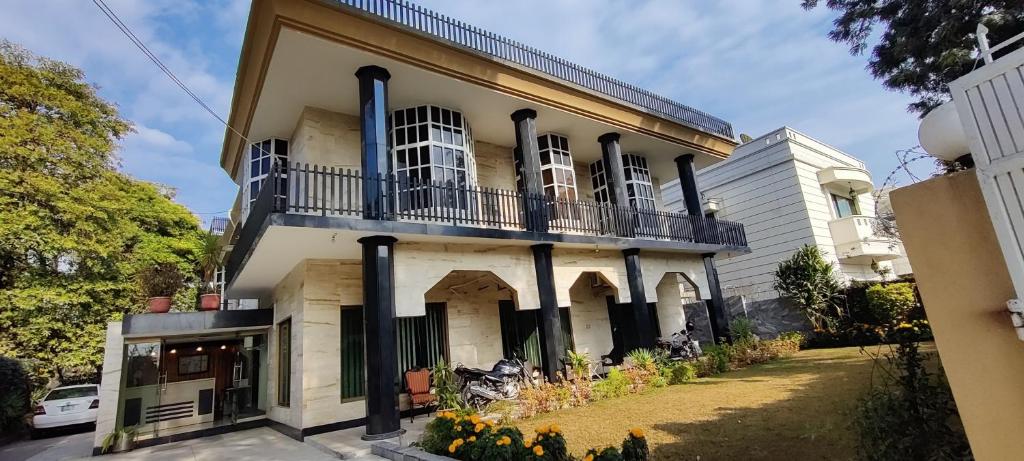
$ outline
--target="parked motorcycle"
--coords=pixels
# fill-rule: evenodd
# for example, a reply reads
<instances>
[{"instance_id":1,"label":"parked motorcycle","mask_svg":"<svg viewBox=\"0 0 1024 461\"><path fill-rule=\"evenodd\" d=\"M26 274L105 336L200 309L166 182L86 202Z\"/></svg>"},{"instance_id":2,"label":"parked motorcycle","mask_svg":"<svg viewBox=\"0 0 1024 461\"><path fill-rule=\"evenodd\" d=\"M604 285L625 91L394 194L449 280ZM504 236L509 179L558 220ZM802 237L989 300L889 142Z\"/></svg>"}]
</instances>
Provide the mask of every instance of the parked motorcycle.
<instances>
[{"instance_id":1,"label":"parked motorcycle","mask_svg":"<svg viewBox=\"0 0 1024 461\"><path fill-rule=\"evenodd\" d=\"M698 341L692 338L692 332L695 328L693 321L687 321L684 330L672 334L670 338L657 340L657 347L668 352L670 359L677 360L693 360L702 355Z\"/></svg>"},{"instance_id":2,"label":"parked motorcycle","mask_svg":"<svg viewBox=\"0 0 1024 461\"><path fill-rule=\"evenodd\" d=\"M522 389L526 386L533 386L539 373L533 372L526 362L518 357L510 359L501 359L494 365L490 371L476 368L471 368L458 364L454 371L457 378L460 391L460 396L464 403L477 409L481 409L491 402L501 400L511 400L517 398Z\"/></svg>"}]
</instances>

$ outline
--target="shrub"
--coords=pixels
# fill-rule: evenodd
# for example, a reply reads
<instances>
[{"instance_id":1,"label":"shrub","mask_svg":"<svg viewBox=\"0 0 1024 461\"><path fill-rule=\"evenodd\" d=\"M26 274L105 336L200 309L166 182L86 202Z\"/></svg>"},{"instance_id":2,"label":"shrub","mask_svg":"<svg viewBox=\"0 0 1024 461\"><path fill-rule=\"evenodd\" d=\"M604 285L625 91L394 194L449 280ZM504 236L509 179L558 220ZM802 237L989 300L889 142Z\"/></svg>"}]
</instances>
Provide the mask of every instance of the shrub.
<instances>
[{"instance_id":1,"label":"shrub","mask_svg":"<svg viewBox=\"0 0 1024 461\"><path fill-rule=\"evenodd\" d=\"M629 430L629 434L622 444L622 455L624 461L642 461L648 459L649 455L649 448L643 431L638 428Z\"/></svg>"},{"instance_id":2,"label":"shrub","mask_svg":"<svg viewBox=\"0 0 1024 461\"><path fill-rule=\"evenodd\" d=\"M455 379L454 372L449 365L445 362L443 358L439 358L432 371L432 379L436 394L438 398L438 406L442 409L461 409L462 405Z\"/></svg>"},{"instance_id":3,"label":"shrub","mask_svg":"<svg viewBox=\"0 0 1024 461\"><path fill-rule=\"evenodd\" d=\"M593 395L596 400L623 396L629 393L630 380L617 368L612 368L609 372L606 378L594 384L593 389Z\"/></svg>"},{"instance_id":4,"label":"shrub","mask_svg":"<svg viewBox=\"0 0 1024 461\"><path fill-rule=\"evenodd\" d=\"M627 358L629 358L633 367L647 368L655 365L655 355L650 349L638 348L627 353Z\"/></svg>"},{"instance_id":5,"label":"shrub","mask_svg":"<svg viewBox=\"0 0 1024 461\"><path fill-rule=\"evenodd\" d=\"M708 358L711 374L718 374L729 370L731 358L731 353L730 346L726 345L713 345L705 348L704 351L704 356Z\"/></svg>"},{"instance_id":6,"label":"shrub","mask_svg":"<svg viewBox=\"0 0 1024 461\"><path fill-rule=\"evenodd\" d=\"M669 384L681 384L692 380L697 377L697 367L694 363L688 362L681 362L671 369L669 380Z\"/></svg>"},{"instance_id":7,"label":"shrub","mask_svg":"<svg viewBox=\"0 0 1024 461\"><path fill-rule=\"evenodd\" d=\"M874 317L884 324L895 324L906 319L908 314L917 305L912 285L908 283L893 283L885 285L880 284L869 287L866 292L868 308Z\"/></svg>"},{"instance_id":8,"label":"shrub","mask_svg":"<svg viewBox=\"0 0 1024 461\"><path fill-rule=\"evenodd\" d=\"M920 328L909 324L903 324L893 329L891 336L899 341L894 351L883 358L874 357L875 361L888 372L877 374L883 381L873 383L870 391L859 400L854 422L860 441L858 449L861 457L868 460L939 459L972 459L971 452L950 389L941 372L933 373L929 371L925 360L928 356L919 352Z\"/></svg>"},{"instance_id":9,"label":"shrub","mask_svg":"<svg viewBox=\"0 0 1024 461\"><path fill-rule=\"evenodd\" d=\"M755 340L754 325L753 321L746 317L738 317L730 322L729 327L733 340L737 342L747 342Z\"/></svg>"},{"instance_id":10,"label":"shrub","mask_svg":"<svg viewBox=\"0 0 1024 461\"><path fill-rule=\"evenodd\" d=\"M20 362L12 358L0 357L0 432L12 432L22 429L24 419L31 407L29 377Z\"/></svg>"},{"instance_id":11,"label":"shrub","mask_svg":"<svg viewBox=\"0 0 1024 461\"><path fill-rule=\"evenodd\" d=\"M140 285L145 296L148 297L173 297L182 287L184 283L184 276L175 264L169 263L160 263L141 270L138 275Z\"/></svg>"},{"instance_id":12,"label":"shrub","mask_svg":"<svg viewBox=\"0 0 1024 461\"><path fill-rule=\"evenodd\" d=\"M419 441L414 444L429 453L467 461L497 460L501 461L538 460L569 461L573 459L568 452L566 442L557 423L538 427L534 435L527 437L517 427L499 426L474 414L463 417L451 412L441 412L435 419L429 422ZM589 449L583 460L618 460L646 461L650 455L642 430L633 428L622 444L622 453L613 448L600 451Z\"/></svg>"},{"instance_id":13,"label":"shrub","mask_svg":"<svg viewBox=\"0 0 1024 461\"><path fill-rule=\"evenodd\" d=\"M587 353L578 353L572 350L567 350L568 362L576 379L590 380L591 378L590 367L592 362Z\"/></svg>"},{"instance_id":14,"label":"shrub","mask_svg":"<svg viewBox=\"0 0 1024 461\"><path fill-rule=\"evenodd\" d=\"M839 302L842 297L842 286L835 276L833 264L825 260L817 246L805 245L788 259L780 262L776 271L773 287L781 294L795 303L805 314L815 330L835 331L843 317Z\"/></svg>"}]
</instances>

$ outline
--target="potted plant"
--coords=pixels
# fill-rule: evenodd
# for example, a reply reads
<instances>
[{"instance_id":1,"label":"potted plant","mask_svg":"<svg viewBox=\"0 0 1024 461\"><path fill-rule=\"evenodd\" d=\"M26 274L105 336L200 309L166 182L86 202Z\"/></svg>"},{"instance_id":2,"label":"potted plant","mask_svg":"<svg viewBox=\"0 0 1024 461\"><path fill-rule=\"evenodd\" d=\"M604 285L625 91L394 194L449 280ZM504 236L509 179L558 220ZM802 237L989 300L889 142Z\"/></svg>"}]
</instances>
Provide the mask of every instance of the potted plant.
<instances>
[{"instance_id":1,"label":"potted plant","mask_svg":"<svg viewBox=\"0 0 1024 461\"><path fill-rule=\"evenodd\" d=\"M216 273L221 263L221 256L223 247L221 243L220 236L212 233L207 233L204 237L198 260L200 270L203 282L200 306L201 310L218 310L221 303L219 290L216 281Z\"/></svg>"},{"instance_id":2,"label":"potted plant","mask_svg":"<svg viewBox=\"0 0 1024 461\"><path fill-rule=\"evenodd\" d=\"M173 297L183 285L185 279L177 266L171 263L159 263L140 271L139 280L143 293L148 299L149 311L153 313L164 313L169 311Z\"/></svg>"},{"instance_id":3,"label":"potted plant","mask_svg":"<svg viewBox=\"0 0 1024 461\"><path fill-rule=\"evenodd\" d=\"M106 435L102 442L101 450L104 453L116 452L114 453L131 451L134 447L134 442L136 435L136 429L133 427L119 429Z\"/></svg>"}]
</instances>

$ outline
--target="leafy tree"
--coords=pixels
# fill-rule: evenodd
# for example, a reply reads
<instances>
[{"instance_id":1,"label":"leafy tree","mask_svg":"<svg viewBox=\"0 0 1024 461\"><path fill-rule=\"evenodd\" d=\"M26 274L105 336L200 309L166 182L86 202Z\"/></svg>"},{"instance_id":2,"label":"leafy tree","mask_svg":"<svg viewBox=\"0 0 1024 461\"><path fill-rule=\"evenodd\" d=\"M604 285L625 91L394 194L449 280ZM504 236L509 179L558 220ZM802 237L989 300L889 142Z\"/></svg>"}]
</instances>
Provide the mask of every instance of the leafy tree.
<instances>
[{"instance_id":1,"label":"leafy tree","mask_svg":"<svg viewBox=\"0 0 1024 461\"><path fill-rule=\"evenodd\" d=\"M842 286L835 276L833 264L825 260L817 246L805 245L787 259L780 262L775 273L774 289L795 303L805 314L816 331L825 330L834 332L843 314L839 302L842 297Z\"/></svg>"},{"instance_id":2,"label":"leafy tree","mask_svg":"<svg viewBox=\"0 0 1024 461\"><path fill-rule=\"evenodd\" d=\"M969 72L975 67L976 29L979 22L989 29L988 37L991 43L996 44L1024 31L1024 3L1020 0L824 0L825 7L840 13L828 35L832 41L848 44L851 54L858 55L867 50L869 40L878 37L867 66L870 73L888 89L905 92L917 98L907 109L923 115L949 99L948 83ZM803 9L812 9L823 3L818 0L802 0ZM877 35L872 33L877 25L885 28ZM1005 50L1010 51L1023 44L1020 43Z\"/></svg>"},{"instance_id":3,"label":"leafy tree","mask_svg":"<svg viewBox=\"0 0 1024 461\"><path fill-rule=\"evenodd\" d=\"M69 65L37 56L4 40L0 45L0 332L0 354L25 360L37 385L54 376L65 382L93 376L101 365L106 323L144 308L135 275L141 268L157 263L176 263L184 273L194 274L202 235L197 219L185 208L173 202L171 194L156 185L134 180L116 171L115 142L131 130L131 125L119 116L115 107L98 97L93 87L83 81L83 72ZM189 293L181 293L178 306L187 300Z\"/></svg>"}]
</instances>

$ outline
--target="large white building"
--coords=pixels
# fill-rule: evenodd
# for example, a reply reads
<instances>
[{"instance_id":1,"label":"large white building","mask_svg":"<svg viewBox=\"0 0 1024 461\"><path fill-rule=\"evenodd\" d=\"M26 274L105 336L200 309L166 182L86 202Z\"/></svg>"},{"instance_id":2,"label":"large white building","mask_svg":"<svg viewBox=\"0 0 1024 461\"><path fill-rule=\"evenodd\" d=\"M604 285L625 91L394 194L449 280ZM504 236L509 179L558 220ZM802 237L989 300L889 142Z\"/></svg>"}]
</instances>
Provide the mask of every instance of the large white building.
<instances>
[{"instance_id":1,"label":"large white building","mask_svg":"<svg viewBox=\"0 0 1024 461\"><path fill-rule=\"evenodd\" d=\"M817 245L828 259L834 262L840 275L845 281L882 279L880 272L888 271L887 278L909 272L899 241L880 235L875 224L874 185L863 161L789 127L783 127L738 146L729 160L699 170L697 176L702 191L704 211L723 219L744 224L751 252L721 261L718 271L725 296L741 296L751 301L778 298L772 287L777 264L805 244ZM673 181L665 184L662 190L667 209L678 211L685 209L678 185Z\"/></svg>"}]
</instances>

